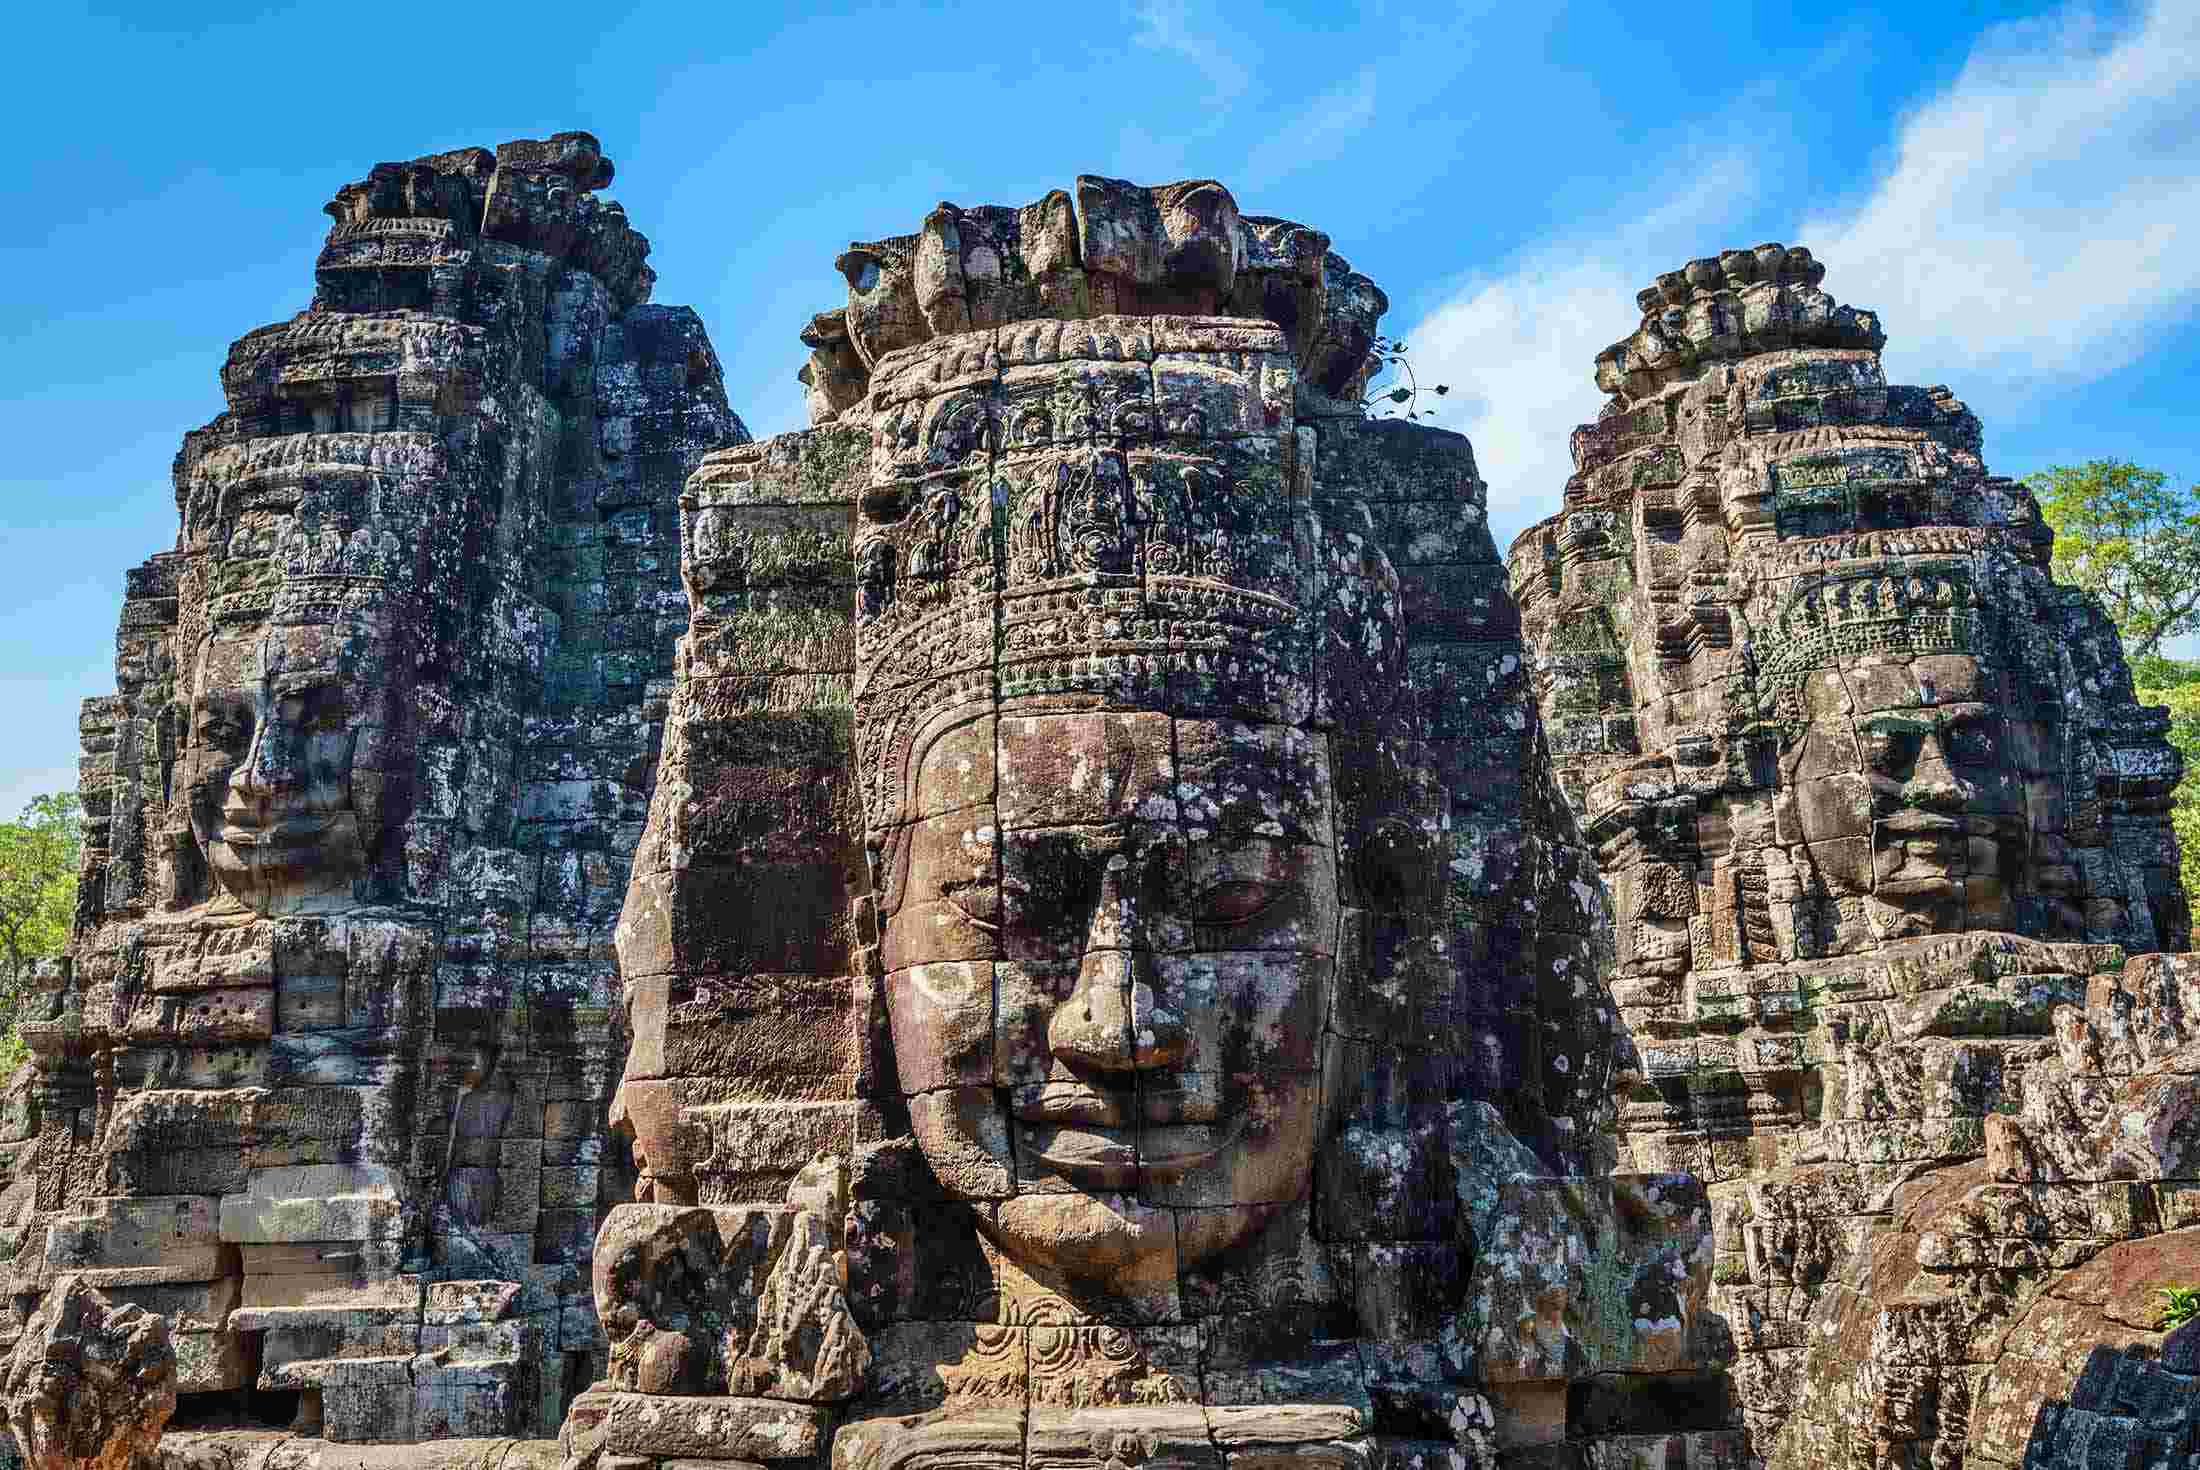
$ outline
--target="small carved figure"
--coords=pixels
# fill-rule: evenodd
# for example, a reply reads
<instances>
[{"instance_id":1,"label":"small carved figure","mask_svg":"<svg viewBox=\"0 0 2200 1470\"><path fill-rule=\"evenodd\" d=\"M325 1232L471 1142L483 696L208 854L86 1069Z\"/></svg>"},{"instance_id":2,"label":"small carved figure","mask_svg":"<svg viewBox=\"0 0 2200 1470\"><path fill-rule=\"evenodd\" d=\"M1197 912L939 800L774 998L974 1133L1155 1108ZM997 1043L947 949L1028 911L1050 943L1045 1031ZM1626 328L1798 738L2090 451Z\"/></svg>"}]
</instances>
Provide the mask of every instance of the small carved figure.
<instances>
[{"instance_id":1,"label":"small carved figure","mask_svg":"<svg viewBox=\"0 0 2200 1470\"><path fill-rule=\"evenodd\" d=\"M165 1320L135 1305L117 1306L73 1273L57 1277L14 1345L0 1382L0 1402L28 1470L147 1470L157 1462L160 1436L177 1407L177 1363Z\"/></svg>"}]
</instances>

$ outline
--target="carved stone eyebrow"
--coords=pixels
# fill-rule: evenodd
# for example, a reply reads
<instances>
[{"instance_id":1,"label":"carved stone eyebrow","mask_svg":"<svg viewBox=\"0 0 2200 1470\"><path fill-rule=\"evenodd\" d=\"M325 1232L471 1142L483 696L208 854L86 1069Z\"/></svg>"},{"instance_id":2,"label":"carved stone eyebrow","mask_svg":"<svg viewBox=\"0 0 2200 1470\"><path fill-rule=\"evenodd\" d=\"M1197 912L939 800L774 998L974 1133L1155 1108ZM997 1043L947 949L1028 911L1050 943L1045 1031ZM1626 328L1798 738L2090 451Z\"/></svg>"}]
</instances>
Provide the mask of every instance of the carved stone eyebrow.
<instances>
[{"instance_id":1,"label":"carved stone eyebrow","mask_svg":"<svg viewBox=\"0 0 2200 1470\"><path fill-rule=\"evenodd\" d=\"M335 670L313 670L278 675L270 680L270 692L277 697L307 694L334 689L340 696L347 691L347 683Z\"/></svg>"},{"instance_id":2,"label":"carved stone eyebrow","mask_svg":"<svg viewBox=\"0 0 2200 1470\"><path fill-rule=\"evenodd\" d=\"M1254 842L1302 846L1326 846L1320 835L1290 811L1254 814L1240 810L1227 813L1209 822L1186 824L1194 828L1190 841L1194 850L1241 846Z\"/></svg>"}]
</instances>

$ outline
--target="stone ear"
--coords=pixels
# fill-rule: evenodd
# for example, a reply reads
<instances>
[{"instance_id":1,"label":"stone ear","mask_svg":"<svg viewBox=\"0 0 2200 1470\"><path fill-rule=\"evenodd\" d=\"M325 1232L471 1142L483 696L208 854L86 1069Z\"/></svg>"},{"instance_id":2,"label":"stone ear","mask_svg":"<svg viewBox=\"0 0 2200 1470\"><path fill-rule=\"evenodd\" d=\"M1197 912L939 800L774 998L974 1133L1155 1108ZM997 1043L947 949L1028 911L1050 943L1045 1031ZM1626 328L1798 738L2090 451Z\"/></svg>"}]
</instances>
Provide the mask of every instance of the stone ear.
<instances>
[{"instance_id":1,"label":"stone ear","mask_svg":"<svg viewBox=\"0 0 2200 1470\"><path fill-rule=\"evenodd\" d=\"M1414 908L1435 896L1438 886L1436 845L1429 834L1413 822L1398 818L1387 818L1377 823L1360 845L1355 876L1367 907L1376 912L1395 912Z\"/></svg>"},{"instance_id":2,"label":"stone ear","mask_svg":"<svg viewBox=\"0 0 2200 1470\"><path fill-rule=\"evenodd\" d=\"M163 831L165 845L161 904L168 909L188 909L207 897L208 868L184 810L180 808Z\"/></svg>"}]
</instances>

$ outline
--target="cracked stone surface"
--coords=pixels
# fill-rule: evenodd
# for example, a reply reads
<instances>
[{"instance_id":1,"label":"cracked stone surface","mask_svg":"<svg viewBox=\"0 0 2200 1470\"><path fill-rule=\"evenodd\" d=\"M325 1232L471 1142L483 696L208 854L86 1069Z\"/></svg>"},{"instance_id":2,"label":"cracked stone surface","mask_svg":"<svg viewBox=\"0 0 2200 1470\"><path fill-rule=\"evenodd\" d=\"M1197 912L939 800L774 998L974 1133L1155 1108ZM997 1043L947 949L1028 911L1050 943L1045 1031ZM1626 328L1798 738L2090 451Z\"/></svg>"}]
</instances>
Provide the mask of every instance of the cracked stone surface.
<instances>
[{"instance_id":1,"label":"cracked stone surface","mask_svg":"<svg viewBox=\"0 0 2200 1470\"><path fill-rule=\"evenodd\" d=\"M2181 769L2160 709L2139 706L2115 631L2097 602L2051 577L2051 535L2026 487L1986 472L1978 420L1948 391L1887 384L1878 317L1832 299L1808 250L1767 245L1695 261L1640 293L1640 328L1597 359L1605 410L1577 431L1563 510L1517 538L1507 559L1552 766L1612 900L1611 988L1632 1041L1618 1080L1622 1149L1634 1167L1688 1172L1708 1189L1716 1237L1708 1324L1730 1362L1730 1411L1771 1465L2085 1465L2100 1403L2068 1399L2095 1343L2146 1353L2155 1342L2129 1296L2105 1306L2101 1273L2154 1273L2156 1287L2190 1279L2199 1097L2192 960L2189 923L2166 806ZM2036 1416L2067 1399L2062 1428Z\"/></svg>"},{"instance_id":2,"label":"cracked stone surface","mask_svg":"<svg viewBox=\"0 0 2200 1470\"><path fill-rule=\"evenodd\" d=\"M1979 423L1948 391L1886 385L1877 317L1831 299L1809 251L1770 245L1692 262L1641 293L1639 328L1596 362L1607 410L1577 432L1564 509L1498 557L1468 441L1361 407L1386 297L1313 227L1244 212L1221 182L1081 179L1024 207L937 205L912 232L848 245L843 301L802 328L811 428L751 444L694 313L663 306L596 139L569 133L381 165L334 196L311 309L238 340L221 374L226 406L176 457L177 544L128 574L113 695L84 706L87 869L68 957L38 972L31 1067L0 1092L0 1263L25 1314L1 1321L10 1421L33 1463L202 1470L752 1470L1611 1467L2172 1465L2194 1452L2195 1346L2152 1326L2153 1291L2200 1276L2200 984L2165 806L2180 769L2097 604L2053 581L2037 506L1983 466Z\"/></svg>"},{"instance_id":3,"label":"cracked stone surface","mask_svg":"<svg viewBox=\"0 0 2200 1470\"><path fill-rule=\"evenodd\" d=\"M613 166L587 133L387 163L335 193L309 310L240 338L221 371L226 411L186 437L175 463L177 541L131 572L117 638L117 694L85 703L82 778L88 849L74 938L28 1026L36 1075L7 1113L9 1290L34 1299L62 1273L166 1319L188 1413L242 1390L292 1396L299 1430L327 1444L554 1434L569 1399L604 1370L587 1266L602 1213L631 1189L606 1106L625 1054L611 934L651 791L683 600L678 583L678 489L704 453L746 440L695 314L649 303L648 245L604 194Z\"/></svg>"},{"instance_id":4,"label":"cracked stone surface","mask_svg":"<svg viewBox=\"0 0 2200 1470\"><path fill-rule=\"evenodd\" d=\"M634 1036L613 1114L635 1157L638 1200L605 1222L595 1277L614 1370L567 1418L569 1466L808 1456L841 1467L1289 1463L1484 1466L1657 1449L1713 1464L1741 1437L1701 1408L1698 1330L1711 1269L1708 1197L1687 1175L1614 1175L1608 1123L1618 1019L1601 987L1602 898L1538 758L1524 652L1465 439L1360 410L1383 295L1306 226L1245 214L1214 180L1149 187L1090 177L1024 208L939 206L913 234L853 245L837 261L849 295L805 330L813 428L707 456L681 499L689 614L655 794L617 935ZM838 1340L848 1313L869 1369L828 1375L800 1366ZM755 1371L767 1307L804 1303L768 1351L799 1371ZM831 1249L842 1265L776 1297L764 1278ZM1592 1424L1570 1422L1569 1390L1594 1387Z\"/></svg>"},{"instance_id":5,"label":"cracked stone surface","mask_svg":"<svg viewBox=\"0 0 2200 1470\"><path fill-rule=\"evenodd\" d=\"M0 1403L27 1470L130 1470L150 1466L163 1431L176 1407L177 1360L165 1319L140 1307L116 1304L73 1274L59 1277L22 1329L0 1374Z\"/></svg>"}]
</instances>

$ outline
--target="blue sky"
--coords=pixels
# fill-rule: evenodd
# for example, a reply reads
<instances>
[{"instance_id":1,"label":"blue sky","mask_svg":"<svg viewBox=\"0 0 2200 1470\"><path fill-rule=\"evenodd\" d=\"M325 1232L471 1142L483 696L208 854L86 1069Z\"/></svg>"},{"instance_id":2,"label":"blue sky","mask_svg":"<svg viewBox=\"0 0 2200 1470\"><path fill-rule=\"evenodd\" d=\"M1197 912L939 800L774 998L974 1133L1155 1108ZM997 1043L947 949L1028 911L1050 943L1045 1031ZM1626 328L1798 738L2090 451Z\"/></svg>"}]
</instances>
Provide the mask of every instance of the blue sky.
<instances>
[{"instance_id":1,"label":"blue sky","mask_svg":"<svg viewBox=\"0 0 2200 1470\"><path fill-rule=\"evenodd\" d=\"M378 161L578 127L596 132L619 169L612 192L653 242L659 301L695 305L714 336L734 404L759 436L801 425L798 328L844 294L831 261L847 240L912 230L933 202L1024 203L1089 171L1150 182L1213 175L1250 211L1308 221L1385 288L1423 376L1452 384L1444 421L1474 436L1501 541L1554 506L1565 479L1567 428L1594 414L1593 355L1634 326L1633 291L1691 256L1774 238L1813 247L1836 297L1883 312L1897 380L1949 384L1986 419L1988 463L2002 474L2113 454L2200 479L2200 336L2200 0L2106 6L1650 4L1222 4L1209 0L1093 0L1082 6L443 6L371 13L337 7L35 7L10 26L19 57L0 115L20 151L0 183L9 230L0 240L0 519L0 816L74 780L76 702L112 690L111 641L125 568L174 541L169 465L181 433L219 411L218 368L231 339L307 305L324 199Z\"/></svg>"}]
</instances>

